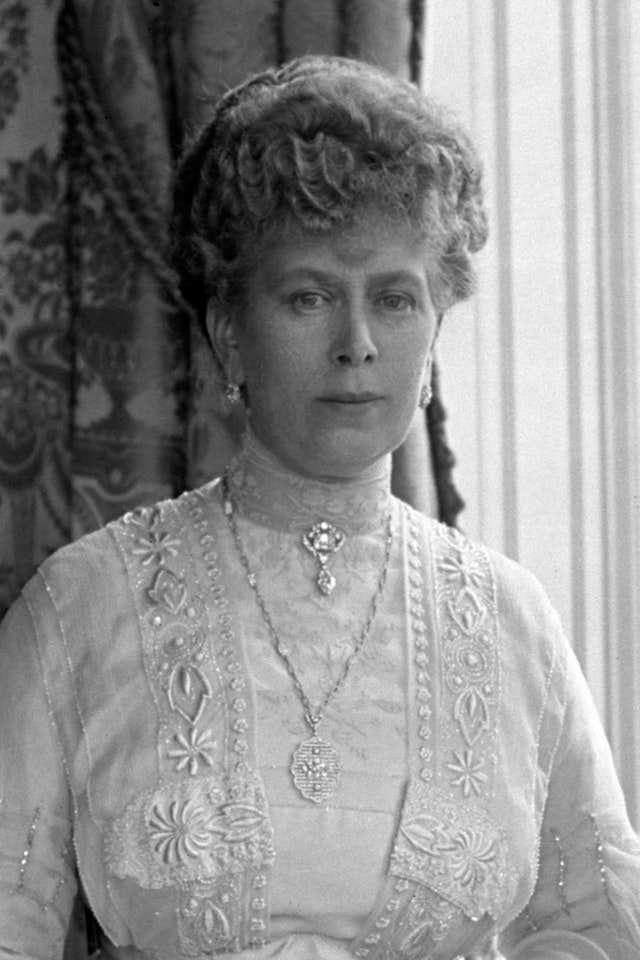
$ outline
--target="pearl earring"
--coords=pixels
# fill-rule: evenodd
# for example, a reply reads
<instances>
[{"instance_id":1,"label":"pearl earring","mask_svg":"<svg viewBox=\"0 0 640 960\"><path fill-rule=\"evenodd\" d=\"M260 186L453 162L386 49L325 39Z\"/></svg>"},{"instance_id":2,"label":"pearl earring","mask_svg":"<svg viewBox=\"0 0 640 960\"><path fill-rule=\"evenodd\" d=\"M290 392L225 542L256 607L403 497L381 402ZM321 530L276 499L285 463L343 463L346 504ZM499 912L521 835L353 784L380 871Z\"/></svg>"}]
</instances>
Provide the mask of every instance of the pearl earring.
<instances>
[{"instance_id":1,"label":"pearl earring","mask_svg":"<svg viewBox=\"0 0 640 960\"><path fill-rule=\"evenodd\" d=\"M420 392L418 407L422 409L426 409L431 401L432 397L432 391L430 386L423 385Z\"/></svg>"}]
</instances>

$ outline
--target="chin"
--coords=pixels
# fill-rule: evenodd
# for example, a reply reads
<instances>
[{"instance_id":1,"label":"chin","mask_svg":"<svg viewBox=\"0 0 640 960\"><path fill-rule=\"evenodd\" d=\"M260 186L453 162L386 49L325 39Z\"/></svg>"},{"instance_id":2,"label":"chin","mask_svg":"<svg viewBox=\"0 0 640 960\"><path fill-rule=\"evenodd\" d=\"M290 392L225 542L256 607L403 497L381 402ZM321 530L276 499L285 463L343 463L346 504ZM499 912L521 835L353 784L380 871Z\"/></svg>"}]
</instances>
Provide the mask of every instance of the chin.
<instances>
[{"instance_id":1,"label":"chin","mask_svg":"<svg viewBox=\"0 0 640 960\"><path fill-rule=\"evenodd\" d=\"M307 475L321 478L341 480L355 479L389 454L394 447L364 443L359 443L352 438L343 441L337 450L334 443L324 452L316 447L315 451L309 454L304 461L303 470Z\"/></svg>"}]
</instances>

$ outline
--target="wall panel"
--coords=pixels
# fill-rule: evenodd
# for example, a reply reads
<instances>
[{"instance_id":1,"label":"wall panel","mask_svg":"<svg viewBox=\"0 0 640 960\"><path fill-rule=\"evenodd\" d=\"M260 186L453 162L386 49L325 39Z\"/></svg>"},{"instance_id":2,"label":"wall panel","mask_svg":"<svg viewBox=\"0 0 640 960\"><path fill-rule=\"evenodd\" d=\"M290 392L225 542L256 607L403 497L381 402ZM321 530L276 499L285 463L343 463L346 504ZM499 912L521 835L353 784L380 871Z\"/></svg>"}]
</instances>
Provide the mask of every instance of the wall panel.
<instances>
[{"instance_id":1,"label":"wall panel","mask_svg":"<svg viewBox=\"0 0 640 960\"><path fill-rule=\"evenodd\" d=\"M464 529L524 563L539 577L557 608L588 678L611 741L633 817L640 824L640 599L638 595L640 536L640 476L638 375L640 367L636 312L639 290L635 236L639 236L640 180L635 174L640 156L640 12L632 0L609 4L604 1L453 0L429 5L429 92L451 105L471 130L484 158L492 236L479 261L480 290L472 302L457 307L447 319L440 343L443 389L449 411L451 440L459 461L455 477L468 506L460 519Z\"/></svg>"}]
</instances>

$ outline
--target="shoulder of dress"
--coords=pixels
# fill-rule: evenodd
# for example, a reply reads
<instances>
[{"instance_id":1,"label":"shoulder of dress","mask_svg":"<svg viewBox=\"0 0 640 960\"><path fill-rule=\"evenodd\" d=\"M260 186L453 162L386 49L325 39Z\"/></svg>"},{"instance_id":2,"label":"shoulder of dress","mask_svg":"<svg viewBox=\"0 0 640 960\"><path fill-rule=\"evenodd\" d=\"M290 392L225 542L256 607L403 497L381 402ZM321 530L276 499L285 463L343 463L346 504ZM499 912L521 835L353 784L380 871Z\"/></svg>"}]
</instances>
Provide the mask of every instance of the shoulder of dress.
<instances>
[{"instance_id":1,"label":"shoulder of dress","mask_svg":"<svg viewBox=\"0 0 640 960\"><path fill-rule=\"evenodd\" d=\"M425 517L429 546L434 562L436 580L458 578L473 588L477 571L483 571L491 581L494 601L493 608L497 617L500 633L505 637L510 637L525 654L532 655L536 648L541 656L556 656L550 651L565 652L567 643L559 617L539 579L529 570L513 559L456 529Z\"/></svg>"},{"instance_id":2,"label":"shoulder of dress","mask_svg":"<svg viewBox=\"0 0 640 960\"><path fill-rule=\"evenodd\" d=\"M161 500L154 503L137 507L109 522L102 529L112 534L124 528L135 527L142 529L148 529L171 522L177 515L183 523L187 520L190 512L196 505L200 505L202 501L212 497L221 479L216 478L195 489L184 491L178 496Z\"/></svg>"},{"instance_id":3,"label":"shoulder of dress","mask_svg":"<svg viewBox=\"0 0 640 960\"><path fill-rule=\"evenodd\" d=\"M542 634L547 638L564 637L563 630L558 613L553 606L545 588L536 575L518 562L496 550L485 548L495 576L498 607L502 614L528 635Z\"/></svg>"},{"instance_id":4,"label":"shoulder of dress","mask_svg":"<svg viewBox=\"0 0 640 960\"><path fill-rule=\"evenodd\" d=\"M147 505L138 507L108 522L104 525L59 548L41 564L37 572L22 592L32 599L44 591L53 597L64 592L67 598L67 607L84 592L89 591L95 596L107 592L118 594L119 587L126 580L126 566L123 559L123 545L128 538L135 546L136 537L153 550L165 527L176 526L184 530L189 523L190 512L195 504L201 504L204 497L210 497L218 481L215 480L195 490L187 491L174 498L169 498ZM124 533L136 533L134 537L124 538Z\"/></svg>"},{"instance_id":5,"label":"shoulder of dress","mask_svg":"<svg viewBox=\"0 0 640 960\"><path fill-rule=\"evenodd\" d=\"M42 581L46 583L64 581L70 586L78 577L82 580L82 571L88 572L96 564L102 567L103 573L116 558L115 546L108 532L108 524L80 537L61 547L43 561L32 581Z\"/></svg>"}]
</instances>

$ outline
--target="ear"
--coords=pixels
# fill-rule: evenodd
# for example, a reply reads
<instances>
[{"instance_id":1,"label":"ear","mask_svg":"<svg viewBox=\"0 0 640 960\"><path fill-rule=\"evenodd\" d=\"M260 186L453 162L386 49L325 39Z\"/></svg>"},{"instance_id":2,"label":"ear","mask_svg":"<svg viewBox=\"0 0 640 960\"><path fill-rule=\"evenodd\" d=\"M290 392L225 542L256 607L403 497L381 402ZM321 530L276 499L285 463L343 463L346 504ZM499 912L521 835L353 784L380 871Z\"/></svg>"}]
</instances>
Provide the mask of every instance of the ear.
<instances>
[{"instance_id":1,"label":"ear","mask_svg":"<svg viewBox=\"0 0 640 960\"><path fill-rule=\"evenodd\" d=\"M245 379L238 342L238 322L233 313L210 300L207 305L206 318L206 328L214 351L218 358L225 373L228 382L234 383L240 386L244 383Z\"/></svg>"}]
</instances>

